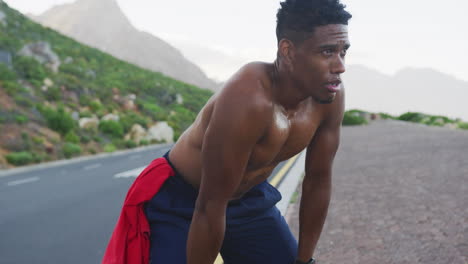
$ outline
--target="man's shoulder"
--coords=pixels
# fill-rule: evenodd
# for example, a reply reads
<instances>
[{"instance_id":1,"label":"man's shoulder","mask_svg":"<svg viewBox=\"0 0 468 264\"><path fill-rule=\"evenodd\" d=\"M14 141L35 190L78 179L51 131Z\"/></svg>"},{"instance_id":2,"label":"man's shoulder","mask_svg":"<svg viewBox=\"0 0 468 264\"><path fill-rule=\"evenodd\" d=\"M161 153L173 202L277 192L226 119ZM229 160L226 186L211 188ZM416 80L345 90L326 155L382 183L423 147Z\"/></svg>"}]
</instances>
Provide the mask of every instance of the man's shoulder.
<instances>
[{"instance_id":1,"label":"man's shoulder","mask_svg":"<svg viewBox=\"0 0 468 264\"><path fill-rule=\"evenodd\" d=\"M239 73L241 73L249 75L253 77L262 78L268 78L268 74L270 73L273 68L273 64L271 63L262 62L258 61L254 61L246 64L242 67L240 68Z\"/></svg>"},{"instance_id":2,"label":"man's shoulder","mask_svg":"<svg viewBox=\"0 0 468 264\"><path fill-rule=\"evenodd\" d=\"M268 106L272 106L271 89L271 79L269 76L269 72L271 64L260 62L253 62L245 65L228 80L220 92L219 99L224 98L233 101L239 102L239 107L268 108Z\"/></svg>"},{"instance_id":3,"label":"man's shoulder","mask_svg":"<svg viewBox=\"0 0 468 264\"><path fill-rule=\"evenodd\" d=\"M238 70L227 82L225 86L226 87L242 85L246 89L256 89L259 84L264 88L267 88L271 86L271 76L270 78L272 68L272 64L263 62L252 62L245 65Z\"/></svg>"}]
</instances>

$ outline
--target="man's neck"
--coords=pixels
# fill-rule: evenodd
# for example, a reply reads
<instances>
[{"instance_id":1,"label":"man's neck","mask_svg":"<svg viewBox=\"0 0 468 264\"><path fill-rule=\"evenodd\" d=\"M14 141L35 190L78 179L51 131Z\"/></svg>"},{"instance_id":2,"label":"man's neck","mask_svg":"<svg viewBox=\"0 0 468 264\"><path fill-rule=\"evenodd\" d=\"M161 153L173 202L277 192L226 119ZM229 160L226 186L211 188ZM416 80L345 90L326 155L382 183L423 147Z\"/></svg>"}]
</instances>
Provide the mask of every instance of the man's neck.
<instances>
[{"instance_id":1,"label":"man's neck","mask_svg":"<svg viewBox=\"0 0 468 264\"><path fill-rule=\"evenodd\" d=\"M294 82L285 66L280 63L278 59L273 62L272 84L273 94L274 101L283 107L287 111L296 109L300 103L311 96L305 94L301 89L301 87Z\"/></svg>"}]
</instances>

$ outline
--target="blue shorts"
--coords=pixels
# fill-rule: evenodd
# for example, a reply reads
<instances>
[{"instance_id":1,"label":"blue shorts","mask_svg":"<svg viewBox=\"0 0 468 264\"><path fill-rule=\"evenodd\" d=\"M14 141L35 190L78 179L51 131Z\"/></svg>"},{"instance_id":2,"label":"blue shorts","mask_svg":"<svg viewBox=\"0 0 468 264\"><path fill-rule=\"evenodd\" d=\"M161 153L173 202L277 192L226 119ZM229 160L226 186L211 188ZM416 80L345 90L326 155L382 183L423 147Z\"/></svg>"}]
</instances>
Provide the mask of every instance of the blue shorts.
<instances>
[{"instance_id":1,"label":"blue shorts","mask_svg":"<svg viewBox=\"0 0 468 264\"><path fill-rule=\"evenodd\" d=\"M265 181L254 187L250 190L240 199L229 202L226 214L226 226L224 240L220 252L226 264L289 264L294 263L297 253L297 243L283 217L275 205L282 198L278 190ZM189 184L176 172L175 176L169 178L163 185L159 192L146 204L145 211L151 230L151 239L150 264L186 264L186 245L189 228L194 210L195 202L199 192Z\"/></svg>"}]
</instances>

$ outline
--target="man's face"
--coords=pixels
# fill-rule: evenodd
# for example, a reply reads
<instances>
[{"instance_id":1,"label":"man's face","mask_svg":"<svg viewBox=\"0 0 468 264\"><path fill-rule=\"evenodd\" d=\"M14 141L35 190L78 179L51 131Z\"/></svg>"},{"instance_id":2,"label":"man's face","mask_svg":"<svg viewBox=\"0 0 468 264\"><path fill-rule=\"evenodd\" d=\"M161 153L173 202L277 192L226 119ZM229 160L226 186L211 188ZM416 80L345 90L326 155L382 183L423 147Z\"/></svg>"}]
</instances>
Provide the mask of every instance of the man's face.
<instances>
[{"instance_id":1,"label":"man's face","mask_svg":"<svg viewBox=\"0 0 468 264\"><path fill-rule=\"evenodd\" d=\"M345 72L345 58L347 50L350 46L348 38L348 31L346 25L336 24L322 26L316 27L312 36L295 47L294 57L292 62L293 68L292 74L294 78L306 93L311 95L314 100L320 103L330 103L334 100L336 93L340 91L342 87L340 75Z\"/></svg>"}]
</instances>

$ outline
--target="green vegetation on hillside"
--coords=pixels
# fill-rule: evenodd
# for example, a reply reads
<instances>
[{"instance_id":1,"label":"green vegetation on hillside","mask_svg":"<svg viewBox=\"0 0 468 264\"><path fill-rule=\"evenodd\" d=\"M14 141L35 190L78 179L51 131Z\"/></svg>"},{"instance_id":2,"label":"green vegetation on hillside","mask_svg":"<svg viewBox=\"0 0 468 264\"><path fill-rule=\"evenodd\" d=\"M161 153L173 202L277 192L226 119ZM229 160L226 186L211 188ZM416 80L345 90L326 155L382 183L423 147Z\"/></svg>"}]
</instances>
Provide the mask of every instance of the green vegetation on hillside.
<instances>
[{"instance_id":1,"label":"green vegetation on hillside","mask_svg":"<svg viewBox=\"0 0 468 264\"><path fill-rule=\"evenodd\" d=\"M344 113L342 124L346 126L357 125L361 125L368 124L368 121L365 116L365 115L369 114L364 111L358 110L349 110Z\"/></svg>"},{"instance_id":2,"label":"green vegetation on hillside","mask_svg":"<svg viewBox=\"0 0 468 264\"><path fill-rule=\"evenodd\" d=\"M6 3L0 0L0 11L6 15L5 23L0 23L0 53L10 58L12 62L0 61L0 100L9 103L0 107L0 130L4 135L0 144L0 150L5 154L2 160L14 165L20 165L54 159L67 158L82 154L92 154L102 151L113 151L117 148L127 148L149 144L148 139L135 142L124 138L136 123L146 129L157 122L167 122L174 130L175 140L191 123L212 92L167 77L159 73L149 71L120 60L98 50L79 43L50 29L33 22L18 12L8 7ZM98 127L80 128L78 118L101 118L109 113L118 116L118 121L100 121ZM24 131L28 136L40 139L26 146L24 139L18 136L18 131ZM29 44L43 49L32 56L24 51ZM44 53L49 47L52 54Z\"/></svg>"},{"instance_id":3,"label":"green vegetation on hillside","mask_svg":"<svg viewBox=\"0 0 468 264\"><path fill-rule=\"evenodd\" d=\"M366 124L371 120L384 119L388 119L397 120L416 123L432 126L448 127L452 128L463 129L468 130L468 123L463 122L459 119L451 119L447 117L438 115L432 115L416 112L408 112L403 114L399 116L393 116L389 114L385 113L372 113L360 110L350 110L345 112L342 124L346 126L347 125L362 125Z\"/></svg>"}]
</instances>

